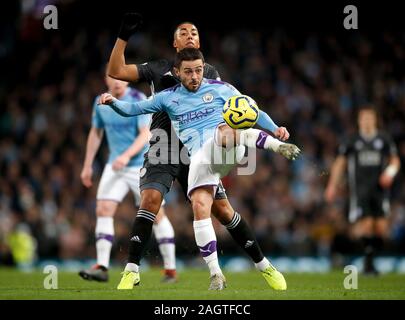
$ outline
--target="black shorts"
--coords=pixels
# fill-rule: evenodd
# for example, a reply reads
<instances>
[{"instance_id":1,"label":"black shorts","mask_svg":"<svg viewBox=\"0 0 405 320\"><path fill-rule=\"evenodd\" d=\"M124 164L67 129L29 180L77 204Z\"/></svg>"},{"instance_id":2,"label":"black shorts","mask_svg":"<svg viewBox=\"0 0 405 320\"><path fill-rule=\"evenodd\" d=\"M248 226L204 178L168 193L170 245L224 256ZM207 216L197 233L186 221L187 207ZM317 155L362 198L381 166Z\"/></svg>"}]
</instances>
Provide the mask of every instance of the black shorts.
<instances>
[{"instance_id":1,"label":"black shorts","mask_svg":"<svg viewBox=\"0 0 405 320\"><path fill-rule=\"evenodd\" d=\"M386 217L390 210L389 197L388 193L380 190L369 190L369 192L363 192L352 195L350 199L349 222L355 222L362 218L367 217L379 218L380 217Z\"/></svg>"},{"instance_id":2,"label":"black shorts","mask_svg":"<svg viewBox=\"0 0 405 320\"><path fill-rule=\"evenodd\" d=\"M188 200L187 194L189 165L181 164L151 164L146 157L143 167L140 171L140 190L141 192L146 189L154 189L159 191L163 197L169 192L175 179L179 182L185 197ZM225 190L221 182L219 183L215 196L215 200L227 199L227 196Z\"/></svg>"}]
</instances>

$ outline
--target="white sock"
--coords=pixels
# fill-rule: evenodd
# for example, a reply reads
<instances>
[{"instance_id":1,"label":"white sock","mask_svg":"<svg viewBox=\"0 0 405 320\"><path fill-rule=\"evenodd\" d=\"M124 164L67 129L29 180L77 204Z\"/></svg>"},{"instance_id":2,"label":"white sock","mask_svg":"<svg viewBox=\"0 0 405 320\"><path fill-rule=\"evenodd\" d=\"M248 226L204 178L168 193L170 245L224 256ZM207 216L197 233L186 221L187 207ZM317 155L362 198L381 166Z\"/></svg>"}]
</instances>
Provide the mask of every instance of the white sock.
<instances>
[{"instance_id":1,"label":"white sock","mask_svg":"<svg viewBox=\"0 0 405 320\"><path fill-rule=\"evenodd\" d=\"M265 132L261 130L250 128L251 129L241 130L240 135L239 144L244 145L248 147L262 149L266 149L271 150L275 152L277 151L280 145L284 144L284 143L274 138Z\"/></svg>"},{"instance_id":2,"label":"white sock","mask_svg":"<svg viewBox=\"0 0 405 320\"><path fill-rule=\"evenodd\" d=\"M114 230L113 217L97 217L96 227L95 231L96 237L97 264L103 266L107 268L109 267L110 255L113 241L114 237Z\"/></svg>"},{"instance_id":3,"label":"white sock","mask_svg":"<svg viewBox=\"0 0 405 320\"><path fill-rule=\"evenodd\" d=\"M258 270L263 271L269 267L270 266L272 266L268 259L264 257L260 262L256 263L255 262L255 266Z\"/></svg>"},{"instance_id":4,"label":"white sock","mask_svg":"<svg viewBox=\"0 0 405 320\"><path fill-rule=\"evenodd\" d=\"M155 223L153 226L153 230L157 241L159 246L159 249L163 259L164 269L169 270L175 270L176 268L175 248L174 235L174 230L167 216L164 216L159 223Z\"/></svg>"},{"instance_id":5,"label":"white sock","mask_svg":"<svg viewBox=\"0 0 405 320\"><path fill-rule=\"evenodd\" d=\"M134 272L138 273L139 271L139 266L137 264L133 263L127 263L127 264L124 270L127 271Z\"/></svg>"},{"instance_id":6,"label":"white sock","mask_svg":"<svg viewBox=\"0 0 405 320\"><path fill-rule=\"evenodd\" d=\"M197 245L199 247L201 255L202 255L209 268L211 276L215 274L221 274L222 272L219 265L217 253L217 249L216 236L212 223L211 218L200 220L193 222L193 226Z\"/></svg>"}]
</instances>

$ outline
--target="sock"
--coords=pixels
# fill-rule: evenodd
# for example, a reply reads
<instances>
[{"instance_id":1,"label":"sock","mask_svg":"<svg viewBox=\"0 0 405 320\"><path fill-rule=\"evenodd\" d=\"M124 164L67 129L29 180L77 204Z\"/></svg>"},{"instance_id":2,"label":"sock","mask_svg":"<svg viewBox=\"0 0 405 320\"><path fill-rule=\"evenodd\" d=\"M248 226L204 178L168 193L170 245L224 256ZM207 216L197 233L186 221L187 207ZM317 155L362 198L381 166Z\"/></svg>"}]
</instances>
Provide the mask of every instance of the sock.
<instances>
[{"instance_id":1,"label":"sock","mask_svg":"<svg viewBox=\"0 0 405 320\"><path fill-rule=\"evenodd\" d=\"M127 271L134 272L138 273L139 271L139 265L138 265L134 263L127 263L127 264L124 270Z\"/></svg>"},{"instance_id":2,"label":"sock","mask_svg":"<svg viewBox=\"0 0 405 320\"><path fill-rule=\"evenodd\" d=\"M114 230L113 217L97 217L95 232L96 240L97 264L106 268L109 268L110 255L113 241L114 237Z\"/></svg>"},{"instance_id":3,"label":"sock","mask_svg":"<svg viewBox=\"0 0 405 320\"><path fill-rule=\"evenodd\" d=\"M271 150L275 152L277 151L280 145L284 144L284 143L274 138L265 132L257 129L251 129L241 130L240 135L239 143L248 147L260 149L266 149Z\"/></svg>"},{"instance_id":4,"label":"sock","mask_svg":"<svg viewBox=\"0 0 405 320\"><path fill-rule=\"evenodd\" d=\"M152 231L152 227L155 219L155 214L141 208L138 212L134 222L130 238L129 245L129 254L128 263L133 263L139 266L143 253L146 248L151 236Z\"/></svg>"},{"instance_id":5,"label":"sock","mask_svg":"<svg viewBox=\"0 0 405 320\"><path fill-rule=\"evenodd\" d=\"M226 225L225 226L237 244L250 256L254 263L258 263L264 259L264 256L259 245L258 244L254 234L244 219L240 215L239 213L235 212L231 222Z\"/></svg>"},{"instance_id":6,"label":"sock","mask_svg":"<svg viewBox=\"0 0 405 320\"><path fill-rule=\"evenodd\" d=\"M274 268L267 258L264 257L260 262L256 263L255 262L255 266L258 270L263 271L267 269L269 267L270 267Z\"/></svg>"},{"instance_id":7,"label":"sock","mask_svg":"<svg viewBox=\"0 0 405 320\"><path fill-rule=\"evenodd\" d=\"M366 237L362 237L362 241L365 258L364 256L364 271L366 272L375 270L374 265L374 255L375 251L373 243L373 239L374 240L372 236L364 236Z\"/></svg>"},{"instance_id":8,"label":"sock","mask_svg":"<svg viewBox=\"0 0 405 320\"><path fill-rule=\"evenodd\" d=\"M209 268L211 276L215 274L221 274L222 272L219 266L217 252L217 248L216 235L212 223L211 218L200 220L193 222L193 226L195 235L196 242L202 256Z\"/></svg>"},{"instance_id":9,"label":"sock","mask_svg":"<svg viewBox=\"0 0 405 320\"><path fill-rule=\"evenodd\" d=\"M159 249L163 259L164 269L167 270L175 270L176 268L175 250L174 231L172 225L167 217L168 216L164 216L158 224L153 224L153 230L157 241L159 246Z\"/></svg>"}]
</instances>

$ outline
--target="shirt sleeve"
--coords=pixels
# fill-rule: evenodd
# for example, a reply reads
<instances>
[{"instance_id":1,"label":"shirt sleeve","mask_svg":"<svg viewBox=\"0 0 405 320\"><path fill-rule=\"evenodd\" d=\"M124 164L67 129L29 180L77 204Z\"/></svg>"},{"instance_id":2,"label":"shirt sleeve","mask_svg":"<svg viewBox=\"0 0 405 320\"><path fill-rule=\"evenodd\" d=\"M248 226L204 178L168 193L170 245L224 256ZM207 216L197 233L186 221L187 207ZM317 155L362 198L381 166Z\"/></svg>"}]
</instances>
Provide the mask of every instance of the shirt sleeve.
<instances>
[{"instance_id":1,"label":"shirt sleeve","mask_svg":"<svg viewBox=\"0 0 405 320\"><path fill-rule=\"evenodd\" d=\"M338 147L338 155L343 156L348 156L352 149L351 147L353 139L354 138L348 138L344 140L343 140Z\"/></svg>"},{"instance_id":2,"label":"shirt sleeve","mask_svg":"<svg viewBox=\"0 0 405 320\"><path fill-rule=\"evenodd\" d=\"M92 127L99 128L104 128L104 123L100 114L100 111L97 102L98 100L98 96L93 103L92 118Z\"/></svg>"},{"instance_id":3,"label":"shirt sleeve","mask_svg":"<svg viewBox=\"0 0 405 320\"><path fill-rule=\"evenodd\" d=\"M143 114L147 114L154 113L160 111L164 111L163 99L162 95L166 92L161 92L156 95L151 97L146 100L135 102L127 102L115 99L109 105L114 111L121 115L125 117L130 117L139 115Z\"/></svg>"},{"instance_id":4,"label":"shirt sleeve","mask_svg":"<svg viewBox=\"0 0 405 320\"><path fill-rule=\"evenodd\" d=\"M387 153L391 156L397 156L398 154L397 146L393 140L390 135L386 134L384 135L384 139L386 143L388 151Z\"/></svg>"},{"instance_id":5,"label":"shirt sleeve","mask_svg":"<svg viewBox=\"0 0 405 320\"><path fill-rule=\"evenodd\" d=\"M260 110L259 113L259 117L257 122L257 126L258 125L263 128L272 132L273 132L278 129L278 127L274 122L270 116L266 113L264 111Z\"/></svg>"},{"instance_id":6,"label":"shirt sleeve","mask_svg":"<svg viewBox=\"0 0 405 320\"><path fill-rule=\"evenodd\" d=\"M220 81L221 79L221 78L217 70L212 65L206 64L205 78L210 79L212 79Z\"/></svg>"},{"instance_id":7,"label":"shirt sleeve","mask_svg":"<svg viewBox=\"0 0 405 320\"><path fill-rule=\"evenodd\" d=\"M145 127L149 127L151 120L151 115L149 114L144 114L146 115L142 115L138 116L137 123L138 129L144 128Z\"/></svg>"},{"instance_id":8,"label":"shirt sleeve","mask_svg":"<svg viewBox=\"0 0 405 320\"><path fill-rule=\"evenodd\" d=\"M162 73L160 71L167 67L167 61L165 60L159 60L157 61L152 61L141 64L137 64L138 73L139 77L139 81L145 81L149 82L153 80L154 76L154 75Z\"/></svg>"}]
</instances>

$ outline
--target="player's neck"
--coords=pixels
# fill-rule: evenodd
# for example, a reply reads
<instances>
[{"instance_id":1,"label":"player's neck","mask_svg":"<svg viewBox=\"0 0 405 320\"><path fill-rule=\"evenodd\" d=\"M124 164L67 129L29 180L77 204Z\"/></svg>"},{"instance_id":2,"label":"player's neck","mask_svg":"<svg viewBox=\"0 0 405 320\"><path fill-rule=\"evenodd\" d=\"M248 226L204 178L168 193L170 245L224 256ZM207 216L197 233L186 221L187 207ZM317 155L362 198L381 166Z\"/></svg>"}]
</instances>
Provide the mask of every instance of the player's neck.
<instances>
[{"instance_id":1,"label":"player's neck","mask_svg":"<svg viewBox=\"0 0 405 320\"><path fill-rule=\"evenodd\" d=\"M363 139L367 140L371 140L377 135L378 131L376 130L364 131L366 130L360 130L360 135Z\"/></svg>"},{"instance_id":2,"label":"player's neck","mask_svg":"<svg viewBox=\"0 0 405 320\"><path fill-rule=\"evenodd\" d=\"M120 93L122 94L115 94L111 92L110 92L115 98L119 99L125 96L127 92L129 89L130 88L126 88L125 90Z\"/></svg>"}]
</instances>

